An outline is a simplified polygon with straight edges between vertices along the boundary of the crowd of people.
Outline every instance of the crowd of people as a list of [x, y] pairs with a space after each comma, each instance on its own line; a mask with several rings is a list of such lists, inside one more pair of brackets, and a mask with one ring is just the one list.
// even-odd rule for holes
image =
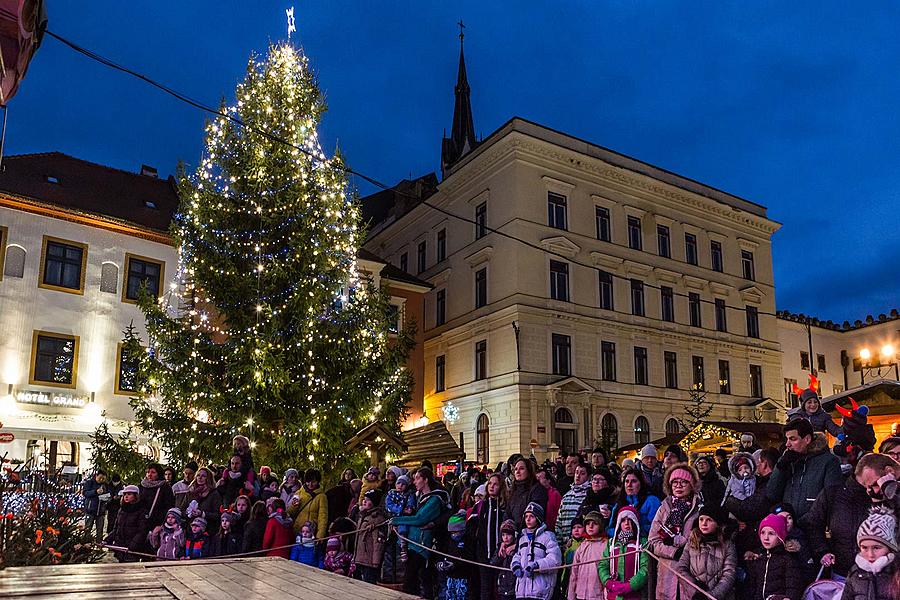
[[514, 455], [494, 469], [472, 467], [436, 478], [430, 463], [408, 471], [395, 466], [370, 469], [360, 477], [349, 468], [335, 485], [324, 490], [318, 469], [288, 469], [279, 477], [267, 466], [255, 467], [247, 438], [237, 435], [227, 466], [184, 464], [179, 475], [172, 469], [151, 463], [141, 483], [125, 485], [99, 471], [85, 483], [87, 524], [102, 537], [105, 512], [110, 530], [104, 539], [120, 560], [188, 560], [220, 556], [278, 556], [368, 582], [402, 584], [405, 591], [427, 598], [484, 600], [526, 598], [583, 600], [700, 599], [799, 600], [806, 586], [823, 577], [844, 584], [844, 600], [900, 599], [900, 570], [897, 565], [900, 437], [888, 437], [876, 451], [837, 456], [811, 420], [796, 416], [783, 427], [784, 446], [760, 448], [752, 434], [741, 435], [739, 448], [709, 456], [688, 456], [678, 444], [660, 450], [648, 443], [635, 458], [616, 463], [603, 450], [565, 455], [539, 465], [533, 456]]

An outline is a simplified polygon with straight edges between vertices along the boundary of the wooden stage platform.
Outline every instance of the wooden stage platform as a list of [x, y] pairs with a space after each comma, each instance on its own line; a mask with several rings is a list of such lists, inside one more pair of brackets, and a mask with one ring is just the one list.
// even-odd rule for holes
[[351, 579], [281, 558], [263, 557], [257, 558], [216, 559], [169, 562], [116, 564], [111, 563], [10, 568], [0, 572], [0, 598], [14, 600], [276, 600], [283, 598], [310, 600], [342, 599], [403, 600], [416, 598], [410, 595]]

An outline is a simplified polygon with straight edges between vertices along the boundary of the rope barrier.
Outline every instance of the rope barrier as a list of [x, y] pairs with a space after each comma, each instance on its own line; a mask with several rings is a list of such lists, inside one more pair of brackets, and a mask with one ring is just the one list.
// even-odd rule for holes
[[686, 583], [711, 600], [719, 600], [713, 596], [706, 590], [701, 588], [695, 583], [681, 574], [673, 567], [668, 564], [670, 562], [678, 562], [671, 559], [661, 558], [656, 555], [651, 551], [647, 550], [648, 555], [655, 559], [658, 565], [663, 566], [674, 574], [677, 578]]

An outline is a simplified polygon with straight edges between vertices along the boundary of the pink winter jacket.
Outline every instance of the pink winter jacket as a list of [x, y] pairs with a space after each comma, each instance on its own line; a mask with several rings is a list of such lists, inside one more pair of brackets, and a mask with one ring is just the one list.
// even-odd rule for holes
[[572, 560], [573, 565], [583, 562], [591, 562], [588, 564], [571, 567], [568, 588], [568, 600], [605, 600], [603, 590], [598, 573], [597, 564], [602, 557], [604, 548], [607, 542], [605, 538], [592, 540], [585, 537], [577, 549]]

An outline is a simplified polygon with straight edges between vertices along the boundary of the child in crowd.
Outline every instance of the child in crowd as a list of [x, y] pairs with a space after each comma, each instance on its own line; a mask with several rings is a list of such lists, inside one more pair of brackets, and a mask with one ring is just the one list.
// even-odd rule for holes
[[[732, 497], [742, 501], [748, 499], [755, 493], [756, 485], [756, 463], [751, 454], [739, 452], [729, 459], [728, 464], [729, 470], [731, 474], [726, 487], [725, 498]], [[724, 498], [722, 504], [724, 505]]]
[[898, 568], [896, 558], [898, 548], [896, 532], [897, 528], [897, 519], [893, 512], [883, 507], [877, 506], [869, 510], [870, 514], [860, 526], [857, 533], [857, 543], [859, 551], [855, 559], [855, 564], [851, 569], [846, 580], [842, 600], [896, 600], [897, 596], [892, 580]]
[[783, 517], [787, 520], [788, 534], [784, 542], [785, 549], [790, 553], [794, 554], [798, 563], [802, 569], [798, 574], [804, 584], [809, 584], [815, 579], [819, 565], [814, 559], [805, 531], [797, 524], [794, 516], [795, 511], [792, 505], [786, 501], [777, 505], [772, 509], [772, 513]]
[[539, 572], [539, 570], [559, 567], [562, 562], [561, 553], [554, 534], [547, 530], [544, 520], [544, 509], [538, 503], [530, 502], [524, 512], [524, 528], [519, 540], [518, 549], [511, 562], [510, 567], [517, 580], [516, 585], [516, 598], [548, 600], [552, 597], [557, 576], [557, 570]]
[[367, 491], [363, 498], [355, 528], [358, 532], [355, 540], [353, 560], [355, 577], [369, 583], [376, 584], [383, 557], [387, 535], [387, 530], [384, 525], [387, 520], [387, 516], [384, 510], [380, 506], [382, 495], [380, 488]]
[[691, 533], [689, 541], [685, 547], [677, 566], [677, 572], [685, 578], [679, 583], [680, 598], [702, 600], [707, 597], [697, 591], [702, 590], [719, 599], [732, 598], [736, 579], [737, 557], [734, 543], [726, 534], [724, 530], [728, 522], [728, 513], [722, 507], [705, 505], [701, 508], [697, 522]]
[[[445, 557], [439, 557], [436, 564], [437, 576], [437, 600], [466, 600], [469, 588], [468, 579], [470, 572], [468, 564]], [[461, 510], [449, 518], [447, 525], [448, 535], [440, 552], [456, 557], [463, 557], [465, 553], [466, 511]]]
[[[501, 525], [500, 530], [501, 543], [497, 552], [491, 559], [491, 564], [509, 569], [513, 557], [517, 550], [517, 536], [515, 522], [507, 518]], [[509, 571], [500, 571], [497, 577], [497, 600], [514, 600], [516, 596], [516, 577]]]
[[182, 526], [181, 510], [174, 507], [167, 512], [164, 524], [156, 527], [148, 534], [149, 543], [156, 551], [156, 556], [161, 559], [168, 560], [178, 560], [183, 554], [185, 543], [185, 535]]
[[229, 556], [242, 552], [242, 536], [238, 535], [235, 528], [240, 518], [238, 514], [234, 512], [227, 511], [222, 513], [221, 518], [221, 526], [219, 531], [214, 540], [214, 548], [210, 555], [219, 556]]
[[[416, 503], [415, 495], [410, 489], [410, 481], [408, 475], [402, 475], [397, 478], [394, 489], [388, 492], [385, 502], [385, 508], [389, 517], [393, 517], [413, 514]], [[402, 562], [406, 561], [408, 554], [407, 542], [401, 538], [398, 542], [400, 549], [400, 558]], [[408, 536], [409, 530], [409, 526], [405, 525], [398, 525], [396, 528], [399, 535], [404, 536]]]
[[306, 521], [301, 527], [300, 531], [295, 540], [295, 544], [291, 550], [290, 559], [291, 560], [315, 567], [319, 566], [320, 560], [317, 545], [315, 540], [317, 531], [317, 526], [316, 522], [310, 521]]
[[324, 559], [324, 569], [333, 573], [340, 575], [350, 576], [353, 572], [352, 555], [344, 550], [340, 539], [336, 537], [332, 537], [327, 540], [326, 551]]
[[239, 538], [243, 539], [245, 526], [250, 517], [251, 502], [249, 497], [245, 495], [240, 495], [235, 501], [232, 511], [236, 514], [238, 518], [232, 527], [234, 532]]
[[363, 478], [361, 490], [358, 496], [358, 502], [362, 504], [362, 499], [366, 492], [372, 489], [376, 489], [380, 487], [380, 469], [374, 466], [369, 468]]
[[[578, 515], [572, 519], [571, 529], [571, 535], [565, 547], [562, 551], [564, 563], [566, 565], [571, 565], [574, 561], [574, 556], [584, 537], [584, 524], [582, 515]], [[565, 569], [561, 571], [559, 585], [561, 594], [564, 595], [567, 593], [571, 569]]]
[[646, 538], [640, 530], [640, 515], [636, 507], [625, 505], [618, 510], [613, 536], [605, 547], [601, 561], [597, 565], [598, 575], [608, 600], [640, 600], [648, 576], [648, 556], [646, 552], [640, 551], [647, 542]]
[[191, 521], [190, 530], [185, 543], [185, 552], [181, 560], [207, 558], [210, 554], [210, 539], [207, 530], [207, 521], [202, 517], [196, 517]]
[[267, 550], [266, 556], [276, 556], [288, 559], [290, 558], [291, 545], [294, 540], [292, 520], [286, 513], [285, 504], [281, 498], [270, 498], [269, 516], [263, 539], [262, 549]]
[[567, 596], [569, 600], [603, 600], [603, 590], [599, 578], [597, 564], [602, 557], [606, 542], [605, 530], [602, 525], [606, 521], [598, 511], [592, 511], [584, 516], [584, 538], [574, 554], [569, 579]]
[[271, 479], [264, 484], [261, 484], [260, 498], [263, 502], [271, 498], [280, 497], [280, 488], [278, 480], [274, 479]]
[[800, 566], [795, 554], [787, 552], [784, 546], [788, 531], [787, 520], [783, 515], [770, 514], [761, 521], [758, 532], [764, 553], [754, 560], [747, 561], [747, 579], [744, 585], [745, 598], [749, 600], [767, 600], [771, 595], [777, 598], [786, 597], [792, 600], [799, 600], [802, 590], [802, 577], [797, 576], [800, 572]]

